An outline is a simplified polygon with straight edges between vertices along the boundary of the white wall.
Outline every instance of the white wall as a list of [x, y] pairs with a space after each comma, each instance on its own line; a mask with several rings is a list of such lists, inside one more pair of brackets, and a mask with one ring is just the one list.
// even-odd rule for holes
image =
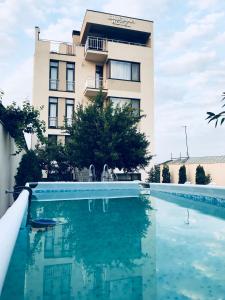
[[14, 185], [14, 177], [17, 172], [17, 168], [24, 152], [19, 153], [21, 154], [13, 155], [16, 152], [17, 148], [14, 140], [9, 134], [4, 126], [0, 120], [0, 217], [2, 216], [10, 205], [10, 199], [12, 199], [12, 195], [7, 194], [6, 195], [5, 190], [12, 190], [12, 189]]

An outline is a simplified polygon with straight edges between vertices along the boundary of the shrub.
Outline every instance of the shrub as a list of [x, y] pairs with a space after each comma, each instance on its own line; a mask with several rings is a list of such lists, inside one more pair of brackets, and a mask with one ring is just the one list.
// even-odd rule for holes
[[184, 184], [187, 180], [186, 172], [186, 168], [184, 164], [183, 166], [180, 167], [179, 172], [179, 179], [178, 183], [180, 184]]
[[170, 183], [170, 176], [169, 167], [168, 165], [164, 165], [163, 167], [162, 174], [162, 179], [163, 177], [162, 183]]
[[38, 159], [34, 151], [32, 150], [31, 150], [26, 153], [23, 156], [20, 162], [19, 166], [17, 170], [17, 173], [15, 177], [16, 186], [23, 186], [28, 182], [38, 181], [42, 178], [42, 174], [41, 167], [40, 167]]
[[160, 183], [160, 168], [157, 164], [157, 166], [152, 167], [149, 173], [148, 181], [151, 182], [156, 183]]
[[210, 174], [206, 175], [203, 167], [199, 165], [196, 169], [196, 184], [200, 184], [205, 185], [210, 183], [211, 182], [211, 178]]

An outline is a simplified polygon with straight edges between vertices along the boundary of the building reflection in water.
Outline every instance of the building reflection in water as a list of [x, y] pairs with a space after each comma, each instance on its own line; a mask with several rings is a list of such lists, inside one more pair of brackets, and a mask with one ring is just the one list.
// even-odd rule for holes
[[37, 300], [41, 299], [48, 300], [52, 299], [56, 300], [63, 299], [68, 300], [77, 299], [81, 300], [85, 299], [92, 300], [96, 299], [113, 300], [156, 299], [155, 242], [155, 228], [154, 211], [150, 209], [148, 199], [142, 198], [85, 200], [47, 202], [35, 201], [32, 205], [32, 217], [56, 218], [58, 223], [54, 228], [42, 231], [33, 229], [29, 232], [28, 243], [28, 253], [30, 258], [27, 262], [25, 277], [25, 299]]

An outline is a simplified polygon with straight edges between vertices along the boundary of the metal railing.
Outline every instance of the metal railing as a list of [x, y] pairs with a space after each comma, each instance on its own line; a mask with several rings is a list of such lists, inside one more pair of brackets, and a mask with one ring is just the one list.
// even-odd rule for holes
[[49, 117], [48, 120], [48, 127], [53, 128], [57, 128], [58, 126], [58, 118], [56, 117]]
[[101, 78], [94, 78], [90, 77], [86, 80], [86, 84], [85, 87], [88, 88], [98, 89], [102, 88], [102, 89], [104, 88], [104, 84], [102, 76]]
[[103, 38], [95, 37], [88, 36], [85, 44], [85, 53], [88, 50], [103, 51], [107, 51], [107, 40]]
[[66, 84], [66, 90], [69, 91], [73, 92], [75, 89], [75, 82], [73, 81], [67, 81]]
[[[81, 45], [84, 46], [85, 46], [85, 52], [88, 50], [94, 50], [103, 51], [107, 51], [107, 46], [108, 42], [118, 43], [132, 45], [136, 46], [149, 47], [148, 45], [142, 43], [138, 43], [121, 40], [113, 39], [100, 38], [96, 37], [88, 36], [85, 45]], [[93, 48], [93, 49], [91, 48], [92, 46]]]
[[49, 79], [49, 86], [50, 90], [58, 90], [59, 82], [59, 80], [55, 79]]
[[73, 46], [73, 44], [71, 43], [65, 42], [53, 41], [49, 41], [50, 43], [50, 52], [53, 53], [70, 55], [74, 55]]

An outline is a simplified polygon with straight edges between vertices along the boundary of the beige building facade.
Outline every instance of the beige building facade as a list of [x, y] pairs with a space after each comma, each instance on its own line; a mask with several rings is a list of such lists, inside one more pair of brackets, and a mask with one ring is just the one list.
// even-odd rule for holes
[[[149, 151], [153, 154], [154, 144], [154, 112], [153, 89], [153, 23], [150, 21], [87, 10], [83, 22], [81, 30], [72, 32], [72, 39], [71, 43], [45, 40], [40, 38], [40, 29], [35, 27], [35, 45], [33, 87], [33, 105], [38, 108], [43, 107], [40, 117], [46, 124], [48, 138], [56, 142], [66, 142], [66, 135], [60, 128], [66, 122], [70, 123], [73, 111], [78, 104], [88, 104], [89, 98], [96, 95], [101, 87], [105, 96], [106, 101], [112, 101], [114, 105], [119, 104], [130, 103], [135, 110], [146, 115], [140, 123], [140, 130], [145, 133], [151, 143]], [[33, 136], [32, 141], [33, 148], [37, 141]]]
[[211, 184], [214, 184], [218, 186], [225, 186], [225, 156], [207, 156], [203, 157], [192, 157], [185, 159], [179, 159], [168, 161], [164, 163], [160, 164], [160, 168], [161, 180], [160, 180], [162, 183], [162, 170], [164, 165], [167, 164], [169, 167], [170, 176], [171, 180], [171, 183], [178, 183], [179, 179], [179, 170], [181, 166], [185, 165], [186, 168], [187, 182], [190, 182], [191, 184], [195, 184], [195, 182], [196, 168], [200, 165], [204, 168], [205, 172], [206, 175], [210, 174], [211, 180], [212, 178]]

